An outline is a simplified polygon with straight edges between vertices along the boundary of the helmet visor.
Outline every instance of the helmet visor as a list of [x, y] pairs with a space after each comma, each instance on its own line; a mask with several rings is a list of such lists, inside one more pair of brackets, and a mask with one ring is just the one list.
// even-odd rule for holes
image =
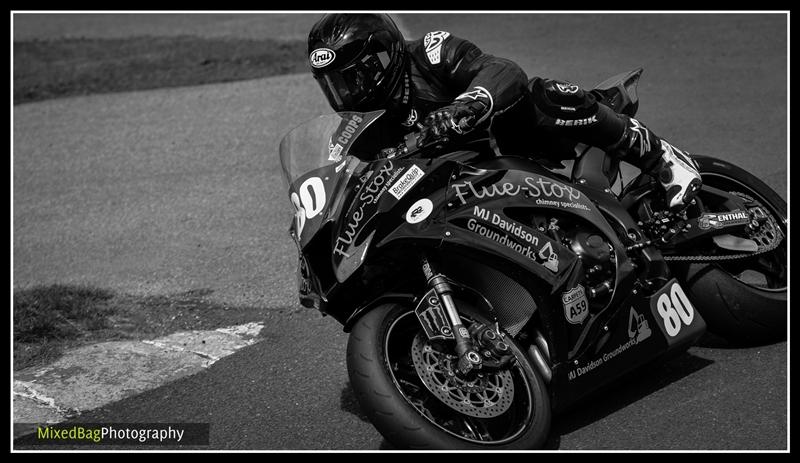
[[331, 104], [336, 111], [351, 110], [363, 110], [367, 109], [376, 110], [381, 108], [368, 108], [368, 106], [378, 103], [381, 96], [380, 88], [390, 64], [389, 52], [381, 51], [376, 53], [366, 55], [341, 69], [332, 70], [316, 76], [317, 81]]

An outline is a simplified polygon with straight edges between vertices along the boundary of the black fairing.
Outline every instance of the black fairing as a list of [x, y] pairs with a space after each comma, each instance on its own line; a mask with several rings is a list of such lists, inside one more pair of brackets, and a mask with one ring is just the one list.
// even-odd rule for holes
[[[305, 252], [314, 275], [325, 275], [319, 287], [323, 300], [328, 300], [324, 310], [343, 322], [351, 319], [351, 315], [387, 290], [387, 283], [378, 281], [385, 275], [391, 275], [393, 290], [417, 283], [413, 277], [419, 273], [416, 249], [436, 249], [444, 262], [452, 252], [513, 275], [523, 288], [534, 286], [537, 290], [536, 298], [547, 304], [560, 305], [561, 294], [576, 284], [583, 276], [584, 269], [574, 252], [557, 239], [522, 221], [536, 213], [573, 217], [575, 221], [597, 230], [613, 248], [616, 264], [612, 296], [604, 306], [611, 307], [619, 304], [632, 287], [632, 266], [614, 229], [589, 196], [599, 193], [588, 188], [581, 189], [524, 158], [500, 158], [468, 164], [450, 159], [479, 158], [479, 152], [462, 151], [434, 159], [382, 160], [371, 163], [363, 180], [345, 202], [350, 205], [331, 226], [327, 248], [334, 250], [327, 269], [323, 270], [319, 253]], [[598, 310], [585, 325], [564, 327], [570, 333], [553, 331], [555, 357], [566, 360], [578, 355], [600, 323], [609, 315], [605, 310]], [[412, 170], [420, 171], [421, 178], [413, 185], [413, 191], [397, 199], [384, 186], [393, 184]], [[431, 201], [432, 209], [427, 219], [412, 224], [405, 219], [411, 205], [422, 198]], [[600, 192], [599, 204], [609, 210], [614, 210], [614, 203], [608, 194]], [[546, 323], [554, 328], [559, 323]]]
[[[302, 250], [301, 262], [306, 266], [306, 276], [300, 279], [308, 294], [318, 296], [318, 309], [340, 321], [347, 332], [360, 316], [378, 304], [398, 300], [413, 306], [426, 287], [419, 260], [422, 255], [432, 258], [455, 284], [464, 287], [464, 297], [476, 296], [512, 336], [528, 337], [541, 336], [546, 343], [549, 363], [552, 373], [551, 393], [555, 410], [563, 408], [610, 380], [660, 354], [689, 345], [706, 329], [701, 317], [693, 312], [683, 330], [665, 327], [656, 299], [677, 290], [661, 254], [651, 246], [637, 252], [635, 263], [625, 250], [644, 234], [609, 188], [614, 166], [602, 170], [605, 156], [590, 152], [576, 162], [572, 180], [552, 172], [527, 158], [494, 157], [488, 147], [477, 144], [457, 151], [407, 159], [382, 159], [368, 164], [352, 177], [335, 215]], [[574, 246], [575, 229], [586, 231], [606, 247], [607, 294], [592, 295], [587, 313], [571, 317], [566, 299], [598, 288], [584, 288], [589, 266]], [[625, 85], [609, 85], [619, 92], [634, 85], [641, 71], [621, 75]], [[615, 95], [627, 110], [635, 111], [633, 97]], [[645, 291], [637, 291], [645, 278], [659, 283]]]

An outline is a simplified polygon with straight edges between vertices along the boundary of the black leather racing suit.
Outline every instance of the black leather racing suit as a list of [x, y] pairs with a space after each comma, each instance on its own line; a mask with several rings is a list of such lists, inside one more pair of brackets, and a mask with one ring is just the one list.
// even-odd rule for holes
[[442, 31], [429, 32], [422, 39], [406, 42], [409, 59], [403, 81], [386, 114], [362, 134], [350, 152], [360, 157], [368, 157], [409, 132], [431, 112], [457, 100], [466, 102], [481, 101], [485, 110], [478, 117], [476, 129], [490, 131], [501, 153], [508, 155], [526, 155], [539, 158], [566, 159], [574, 156], [573, 146], [578, 142], [611, 150], [634, 151], [639, 158], [659, 146], [654, 134], [627, 116], [619, 115], [606, 106], [599, 103], [593, 94], [569, 83], [550, 79], [534, 78], [529, 81], [524, 71], [512, 61], [486, 54], [471, 42]]

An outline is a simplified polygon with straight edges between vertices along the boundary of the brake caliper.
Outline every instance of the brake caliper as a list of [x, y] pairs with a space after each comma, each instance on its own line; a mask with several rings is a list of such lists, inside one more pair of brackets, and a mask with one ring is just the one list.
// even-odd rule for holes
[[484, 325], [479, 323], [473, 323], [469, 329], [470, 334], [472, 338], [476, 343], [476, 347], [483, 357], [482, 362], [483, 369], [487, 371], [496, 371], [504, 369], [511, 365], [516, 358], [511, 351], [509, 345], [503, 341], [503, 335], [493, 327]]

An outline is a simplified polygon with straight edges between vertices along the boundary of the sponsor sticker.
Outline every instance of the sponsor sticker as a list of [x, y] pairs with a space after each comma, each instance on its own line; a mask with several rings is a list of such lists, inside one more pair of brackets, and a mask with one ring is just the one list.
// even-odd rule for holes
[[424, 171], [416, 165], [412, 165], [398, 181], [389, 188], [389, 192], [397, 199], [401, 199], [424, 175]]
[[[540, 250], [539, 245], [540, 238], [521, 225], [502, 216], [492, 211], [475, 205], [473, 211], [474, 218], [469, 218], [466, 223], [467, 230], [493, 241], [500, 245], [505, 246], [518, 253], [540, 264], [553, 273], [557, 273], [559, 269], [559, 258], [552, 246], [552, 242], [547, 242]], [[520, 242], [516, 239], [522, 239], [524, 243]]]
[[588, 317], [588, 303], [584, 287], [581, 285], [577, 285], [577, 286], [562, 294], [562, 301], [567, 321], [572, 324], [581, 324]]
[[521, 224], [505, 219], [496, 213], [478, 206], [475, 206], [473, 210], [473, 215], [519, 238], [520, 238], [533, 245], [538, 245], [539, 238], [531, 233], [525, 230]]
[[741, 225], [749, 223], [750, 218], [747, 212], [740, 210], [737, 210], [726, 213], [704, 213], [698, 220], [698, 225], [700, 229], [720, 228], [735, 225]]
[[326, 66], [332, 62], [335, 58], [335, 52], [327, 48], [319, 48], [311, 52], [309, 57], [312, 67], [317, 68], [321, 68]]
[[338, 143], [334, 144], [336, 145], [330, 144], [329, 147], [329, 156], [328, 160], [338, 162], [341, 160], [341, 153], [343, 149], [342, 145]]
[[575, 379], [580, 376], [584, 375], [607, 363], [626, 351], [644, 341], [650, 337], [652, 332], [645, 317], [639, 314], [631, 307], [629, 314], [629, 325], [628, 330], [629, 340], [613, 350], [605, 353], [600, 357], [590, 361], [583, 366], [579, 366], [571, 371], [568, 372], [567, 376], [570, 381]]
[[522, 245], [506, 234], [495, 231], [479, 223], [476, 219], [470, 218], [467, 222], [467, 229], [478, 235], [492, 240], [502, 246], [506, 246], [518, 253], [530, 259], [535, 260], [535, 256], [536, 248], [532, 245]]
[[557, 126], [584, 126], [593, 124], [597, 122], [597, 116], [592, 116], [588, 118], [578, 119], [571, 120], [573, 119], [564, 120], [564, 119], [557, 118], [555, 122]]
[[335, 243], [333, 252], [338, 255], [349, 258], [351, 254], [346, 251], [353, 243], [357, 234], [360, 231], [362, 222], [367, 215], [364, 208], [369, 204], [373, 204], [377, 202], [386, 190], [386, 186], [394, 177], [402, 172], [402, 168], [396, 170], [393, 163], [389, 161], [380, 168], [378, 172], [371, 171], [362, 177], [362, 181], [366, 182], [358, 198], [361, 203], [359, 207], [351, 214], [347, 223], [343, 228], [343, 233], [337, 239]]
[[441, 50], [443, 43], [450, 35], [448, 32], [440, 31], [436, 31], [434, 32], [430, 32], [424, 36], [424, 41], [425, 51], [431, 64], [439, 64], [441, 60]]
[[418, 319], [425, 332], [428, 339], [453, 339], [454, 336], [445, 312], [437, 298], [431, 297], [426, 299], [427, 304], [421, 303], [415, 310]]
[[429, 216], [433, 209], [433, 205], [432, 201], [426, 198], [423, 198], [413, 204], [408, 210], [405, 216], [406, 221], [411, 224], [415, 224], [423, 221]]
[[637, 343], [647, 339], [652, 333], [652, 332], [644, 315], [638, 314], [632, 306], [629, 313], [629, 324], [628, 333], [630, 339], [636, 338]]
[[[334, 140], [343, 146], [347, 145], [354, 136], [358, 130], [363, 118], [354, 114], [346, 123], [343, 121], [338, 130], [338, 135]], [[332, 139], [329, 146], [333, 144], [333, 140]]]
[[541, 177], [525, 177], [523, 183], [515, 182], [503, 182], [477, 188], [469, 181], [451, 185], [461, 204], [465, 205], [470, 196], [480, 200], [488, 198], [515, 196], [523, 194], [530, 198], [534, 198], [536, 204], [564, 208], [589, 210], [589, 206], [584, 203], [581, 192], [576, 188]]
[[543, 266], [549, 270], [554, 273], [558, 272], [559, 261], [558, 256], [553, 250], [550, 242], [547, 242], [544, 247], [540, 250], [538, 254], [539, 258], [543, 260]]

